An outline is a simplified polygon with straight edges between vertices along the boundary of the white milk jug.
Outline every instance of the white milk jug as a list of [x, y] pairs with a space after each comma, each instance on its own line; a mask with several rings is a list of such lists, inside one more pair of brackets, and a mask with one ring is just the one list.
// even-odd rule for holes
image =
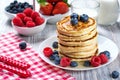
[[98, 24], [105, 25], [111, 25], [115, 23], [115, 21], [116, 23], [119, 15], [119, 5], [118, 0], [100, 0], [100, 5], [98, 13]]

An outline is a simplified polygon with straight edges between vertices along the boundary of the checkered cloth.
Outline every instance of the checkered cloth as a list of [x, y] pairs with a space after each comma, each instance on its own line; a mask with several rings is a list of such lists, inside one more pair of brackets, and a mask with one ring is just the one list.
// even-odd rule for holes
[[37, 52], [27, 43], [27, 49], [23, 51], [21, 51], [19, 47], [19, 43], [23, 41], [25, 41], [20, 38], [20, 37], [13, 33], [9, 33], [5, 34], [2, 34], [0, 37], [0, 55], [11, 57], [17, 60], [24, 61], [28, 62], [31, 66], [29, 69], [30, 73], [31, 71], [32, 77], [26, 78], [25, 79], [21, 78], [17, 75], [11, 72], [9, 72], [6, 70], [4, 70], [0, 69], [0, 80], [75, 80], [75, 78], [70, 76], [70, 75], [65, 72], [64, 71], [60, 69], [50, 65], [42, 60]]

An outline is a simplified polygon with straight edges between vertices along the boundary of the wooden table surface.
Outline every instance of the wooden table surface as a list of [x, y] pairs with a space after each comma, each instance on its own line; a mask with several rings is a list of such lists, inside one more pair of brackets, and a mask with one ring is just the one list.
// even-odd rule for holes
[[[118, 55], [118, 56], [113, 62], [108, 65], [97, 69], [84, 71], [73, 71], [65, 70], [66, 72], [70, 74], [76, 78], [76, 80], [112, 80], [111, 76], [110, 78], [110, 73], [115, 70], [116, 70], [120, 72], [120, 55]], [[30, 37], [26, 37], [22, 36], [20, 37], [22, 38], [32, 45], [34, 49], [38, 52], [39, 52], [39, 48], [38, 47], [42, 41], [43, 42], [46, 39], [50, 37], [55, 34], [56, 34], [56, 25], [51, 24], [47, 24], [45, 28], [41, 33]], [[98, 30], [98, 32], [99, 34], [104, 36], [110, 39], [115, 42], [119, 49], [120, 49], [120, 27], [119, 18], [118, 21], [115, 25], [111, 26], [99, 26], [99, 25], [97, 26]], [[12, 26], [11, 25], [9, 18], [5, 15], [4, 10], [5, 6], [6, 8], [7, 3], [11, 3], [9, 2], [14, 0], [0, 0], [0, 35], [4, 33], [13, 32], [15, 32], [16, 33]], [[120, 80], [120, 77], [117, 79], [115, 80]]]

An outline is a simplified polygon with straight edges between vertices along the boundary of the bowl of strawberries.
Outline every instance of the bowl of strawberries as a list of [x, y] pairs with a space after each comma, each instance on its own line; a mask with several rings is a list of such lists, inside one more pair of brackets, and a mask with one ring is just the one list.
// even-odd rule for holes
[[56, 24], [56, 22], [57, 22], [63, 18], [64, 17], [70, 14], [71, 10], [70, 12], [70, 5], [69, 5], [67, 0], [37, 0], [37, 1], [39, 4], [39, 11], [44, 17], [45, 19], [46, 17], [47, 22], [52, 24]]
[[15, 14], [17, 15], [12, 19], [12, 25], [15, 30], [20, 34], [26, 36], [31, 36], [35, 34], [40, 33], [44, 28], [46, 24], [46, 20], [39, 14], [40, 13], [33, 10], [30, 8], [26, 8], [23, 12], [19, 13]]

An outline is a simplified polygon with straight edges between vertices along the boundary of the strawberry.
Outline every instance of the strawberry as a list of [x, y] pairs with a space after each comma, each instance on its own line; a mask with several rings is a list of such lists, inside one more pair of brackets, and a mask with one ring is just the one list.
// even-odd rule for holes
[[23, 12], [25, 15], [26, 13], [26, 16], [30, 17], [33, 11], [31, 8], [26, 8]]
[[13, 20], [12, 20], [14, 25], [22, 27], [24, 26], [24, 24], [20, 18], [18, 17], [14, 17]]
[[64, 57], [62, 58], [61, 59], [60, 64], [62, 67], [66, 67], [70, 65], [71, 61], [70, 62], [70, 58]]
[[43, 1], [40, 3], [40, 13], [41, 13], [45, 15], [50, 15], [51, 14], [53, 9], [53, 5], [50, 3]]
[[27, 21], [32, 21], [32, 18], [30, 17], [25, 17], [24, 20], [25, 24]]
[[39, 13], [35, 11], [33, 11], [31, 15], [31, 17], [34, 21], [35, 19], [35, 18], [39, 16], [40, 17]]
[[36, 17], [35, 21], [36, 25], [42, 25], [40, 24], [44, 23], [44, 19], [40, 17]]
[[55, 6], [52, 12], [53, 15], [58, 14], [63, 14], [67, 12], [68, 12], [69, 8], [67, 4], [64, 2], [58, 2]]
[[23, 13], [17, 13], [17, 17], [20, 17], [23, 21], [25, 16], [26, 17], [27, 16]]
[[27, 27], [34, 27], [35, 25], [36, 24], [32, 21], [27, 21], [26, 26]]

